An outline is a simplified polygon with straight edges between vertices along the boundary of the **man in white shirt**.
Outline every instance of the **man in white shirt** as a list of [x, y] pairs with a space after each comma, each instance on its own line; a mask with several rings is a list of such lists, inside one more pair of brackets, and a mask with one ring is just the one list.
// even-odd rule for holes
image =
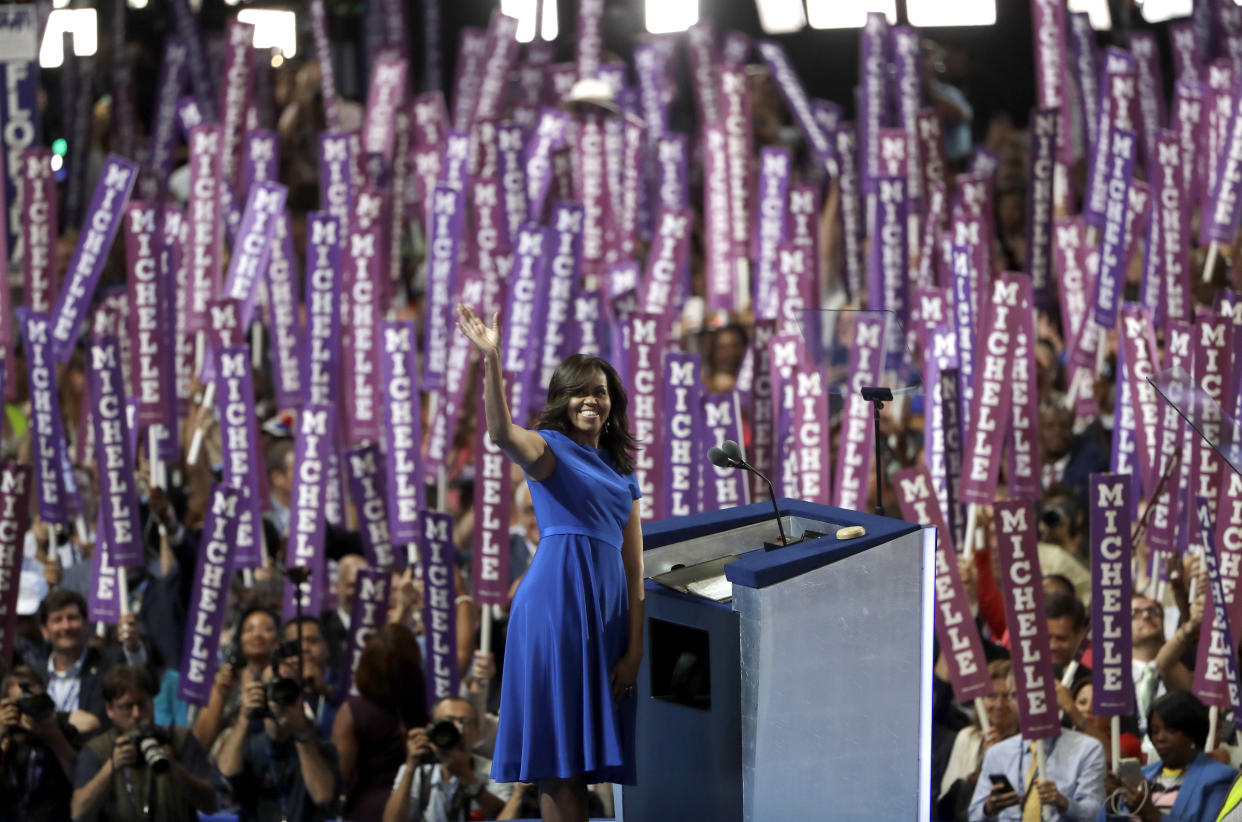
[[[1044, 809], [1052, 809], [1043, 819], [1058, 822], [1090, 822], [1095, 819], [1104, 801], [1105, 756], [1102, 746], [1095, 738], [1070, 730], [1062, 730], [1060, 737], [1044, 741], [1046, 758], [1045, 779], [1036, 779], [1037, 769], [1031, 768], [1035, 760], [1032, 741], [1017, 734], [994, 745], [986, 752], [970, 805], [969, 818], [972, 822], [995, 819], [1004, 822], [1021, 822], [1026, 804], [1039, 802]], [[1010, 787], [993, 786], [992, 774], [1005, 775]], [[1011, 692], [1014, 688], [1012, 675], [1006, 686]]]

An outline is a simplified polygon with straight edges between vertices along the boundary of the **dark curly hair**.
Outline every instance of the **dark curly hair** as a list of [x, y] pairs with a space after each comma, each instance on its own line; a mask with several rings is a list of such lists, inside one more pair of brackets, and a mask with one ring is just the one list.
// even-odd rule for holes
[[575, 353], [562, 361], [555, 371], [548, 386], [547, 403], [539, 415], [535, 425], [535, 429], [556, 430], [571, 437], [573, 429], [569, 421], [568, 406], [570, 397], [587, 393], [588, 382], [595, 372], [602, 372], [606, 379], [611, 408], [600, 438], [600, 446], [612, 459], [619, 473], [625, 476], [634, 472], [635, 456], [638, 446], [630, 432], [627, 412], [628, 402], [626, 391], [616, 370], [602, 358]]

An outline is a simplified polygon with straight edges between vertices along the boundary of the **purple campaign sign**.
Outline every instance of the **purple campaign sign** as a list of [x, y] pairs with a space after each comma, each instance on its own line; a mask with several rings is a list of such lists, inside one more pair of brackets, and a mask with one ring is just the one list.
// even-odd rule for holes
[[1113, 127], [1110, 131], [1107, 170], [1100, 172], [1106, 181], [1107, 196], [1104, 214], [1105, 221], [1101, 237], [1099, 271], [1097, 275], [1094, 319], [1097, 325], [1110, 329], [1115, 327], [1121, 294], [1124, 285], [1126, 256], [1124, 230], [1130, 186], [1133, 175], [1136, 147], [1134, 133]]
[[695, 24], [688, 29], [685, 36], [686, 53], [699, 123], [705, 124], [719, 122], [720, 112], [718, 81], [718, 68], [719, 58], [715, 44], [715, 34], [714, 25], [709, 21], [704, 20]]
[[419, 510], [426, 507], [423, 467], [420, 455], [422, 439], [420, 397], [418, 383], [416, 335], [413, 321], [386, 321], [381, 324], [381, 375], [385, 416], [385, 441], [387, 505], [391, 538], [394, 545], [413, 545], [418, 539]]
[[[1108, 181], [1114, 162], [1111, 158], [1113, 129], [1117, 128], [1129, 132], [1133, 140], [1137, 126], [1130, 116], [1137, 90], [1136, 68], [1132, 55], [1118, 48], [1108, 48], [1103, 75], [1103, 90], [1097, 107], [1098, 114], [1092, 115], [1098, 118], [1097, 137], [1089, 158], [1088, 183], [1083, 205], [1083, 214], [1088, 225], [1098, 228], [1104, 228], [1109, 197]], [[1138, 154], [1136, 148], [1131, 156]]]
[[463, 27], [460, 34], [459, 45], [455, 67], [455, 76], [452, 88], [453, 94], [452, 124], [455, 129], [464, 132], [469, 130], [471, 119], [475, 111], [482, 81], [483, 67], [487, 56], [488, 38], [486, 29], [474, 27]]
[[507, 302], [504, 315], [502, 350], [504, 359], [503, 370], [518, 376], [510, 385], [510, 407], [516, 423], [523, 425], [532, 411], [544, 403], [534, 379], [536, 368], [541, 370], [546, 302], [541, 296], [547, 293], [548, 264], [552, 249], [552, 236], [550, 230], [529, 223], [519, 230], [514, 252], [514, 262], [509, 276]]
[[879, 164], [879, 131], [889, 123], [887, 86], [888, 68], [886, 49], [888, 38], [888, 25], [884, 13], [867, 13], [866, 23], [860, 32], [860, 56], [858, 102], [858, 135], [862, 189], [867, 194], [873, 193], [873, 184]]
[[506, 221], [506, 236], [513, 240], [527, 218], [526, 183], [524, 166], [522, 162], [523, 138], [523, 130], [519, 125], [502, 123], [497, 130], [498, 157], [497, 162], [499, 179], [502, 189], [502, 196]]
[[643, 286], [644, 295], [643, 304], [644, 311], [663, 315], [667, 320], [676, 315], [680, 308], [680, 300], [687, 293], [681, 280], [684, 266], [690, 251], [690, 239], [694, 222], [693, 213], [688, 209], [674, 209], [663, 207], [657, 216], [655, 231], [647, 261], [647, 266]]
[[[293, 567], [305, 567], [311, 570], [309, 584], [302, 586], [302, 608], [305, 613], [316, 614], [322, 610], [326, 562], [324, 548], [325, 512], [323, 501], [327, 482], [333, 478], [329, 475], [329, 457], [335, 453], [335, 403], [309, 403], [300, 411], [295, 442], [294, 471], [286, 565]], [[293, 586], [286, 586], [283, 613], [285, 619], [296, 614]]]
[[1089, 487], [1092, 593], [1091, 626], [1093, 641], [1092, 679], [1094, 692], [1093, 712], [1103, 716], [1128, 716], [1134, 712], [1130, 604], [1133, 592], [1131, 568], [1131, 475], [1097, 474], [1091, 474]]
[[19, 165], [22, 188], [23, 217], [20, 228], [22, 246], [24, 298], [26, 307], [37, 313], [46, 313], [51, 311], [56, 299], [58, 264], [57, 254], [58, 218], [56, 183], [50, 165], [52, 152], [39, 148], [30, 148], [22, 152]]
[[1135, 436], [1138, 465], [1144, 489], [1154, 491], [1159, 479], [1159, 440], [1158, 431], [1161, 400], [1147, 378], [1155, 373], [1153, 360], [1155, 335], [1150, 314], [1132, 303], [1123, 303], [1121, 310], [1119, 341], [1123, 348], [1122, 360], [1126, 371], [1125, 380], [1131, 405], [1129, 416]]
[[403, 567], [407, 558], [394, 550], [389, 530], [384, 468], [378, 446], [373, 442], [344, 452], [343, 458], [346, 465], [351, 498], [358, 513], [359, 529], [366, 558], [371, 567], [387, 570], [394, 566]]
[[135, 477], [135, 456], [129, 444], [129, 425], [126, 418], [119, 349], [116, 338], [94, 339], [89, 346], [90, 364], [88, 379], [95, 443], [95, 459], [99, 481], [99, 504], [112, 565], [122, 568], [145, 565]]
[[159, 265], [160, 235], [156, 224], [158, 209], [153, 202], [133, 201], [126, 207], [125, 236], [129, 276], [128, 281], [130, 354], [131, 395], [138, 401], [138, 422], [141, 428], [153, 424], [166, 424], [173, 418], [169, 411], [175, 399], [173, 347], [175, 336], [170, 310], [174, 284]]
[[756, 47], [769, 69], [789, 110], [803, 132], [812, 151], [821, 165], [826, 165], [834, 158], [830, 136], [821, 127], [814, 114], [814, 108], [800, 79], [783, 48], [773, 41], [760, 41]]
[[[1033, 0], [1031, 6], [1038, 108], [1058, 110], [1065, 137], [1069, 137], [1071, 95], [1067, 87], [1069, 66], [1067, 61], [1065, 5], [1057, 0]], [[1071, 140], [1065, 139], [1061, 148], [1060, 157], [1065, 161], [1071, 160], [1073, 148]]]
[[223, 234], [223, 216], [218, 205], [222, 188], [220, 181], [220, 131], [218, 126], [203, 124], [192, 128], [189, 135], [190, 192], [187, 210], [189, 236], [187, 262], [189, 270], [189, 300], [187, 326], [189, 333], [208, 330], [208, 302], [214, 297], [219, 284]]
[[425, 668], [428, 708], [442, 697], [458, 694], [459, 677], [456, 649], [455, 565], [452, 532], [452, 517], [447, 513], [425, 512], [422, 518], [424, 526], [421, 542], [421, 566], [423, 571], [424, 589], [423, 623], [426, 642]]
[[221, 174], [226, 188], [238, 183], [240, 149], [246, 126], [246, 111], [252, 99], [254, 80], [254, 62], [252, 51], [254, 36], [254, 26], [231, 18], [226, 25], [222, 75], [224, 84], [221, 94]]
[[383, 158], [385, 167], [389, 167], [393, 159], [396, 110], [404, 101], [407, 75], [407, 62], [403, 58], [387, 54], [376, 57], [372, 62], [366, 110], [361, 137], [363, 156], [379, 155]]
[[1195, 676], [1192, 691], [1204, 704], [1233, 709], [1235, 716], [1235, 726], [1242, 720], [1237, 718], [1242, 710], [1242, 693], [1231, 625], [1227, 609], [1221, 603], [1229, 603], [1221, 558], [1212, 535], [1210, 504], [1208, 498], [1198, 497], [1194, 500], [1192, 515], [1204, 544], [1203, 558], [1208, 571], [1210, 592], [1202, 623], [1206, 630], [1201, 628], [1195, 668]]
[[[437, 402], [428, 421], [427, 437], [423, 450], [423, 457], [426, 461], [425, 471], [431, 473], [441, 466], [448, 468], [453, 457], [452, 444], [454, 440], [466, 387], [466, 378], [474, 353], [474, 346], [464, 334], [456, 333], [451, 338], [443, 389], [436, 396]], [[459, 300], [478, 315], [482, 315], [485, 295], [485, 281], [479, 271], [464, 269], [462, 273]]]
[[65, 458], [65, 439], [63, 434], [56, 380], [56, 370], [49, 349], [49, 332], [50, 322], [47, 315], [28, 313], [22, 308], [18, 308], [18, 316], [23, 328], [31, 404], [32, 456], [40, 519], [51, 524], [67, 524], [69, 520], [66, 495], [60, 468]]
[[441, 390], [444, 386], [450, 340], [452, 301], [457, 291], [456, 283], [458, 258], [465, 218], [465, 198], [463, 192], [441, 185], [435, 187], [428, 216], [428, 256], [427, 313], [424, 344], [425, 358], [423, 374], [423, 388], [428, 391]]
[[863, 262], [863, 225], [862, 204], [860, 196], [861, 184], [857, 162], [857, 141], [855, 132], [850, 123], [844, 123], [836, 133], [835, 140], [839, 165], [840, 204], [842, 228], [842, 243], [847, 291], [851, 298], [860, 301], [865, 288], [866, 273]]
[[67, 362], [75, 347], [79, 330], [101, 274], [112, 242], [120, 225], [124, 207], [139, 171], [134, 163], [110, 154], [104, 161], [90, 207], [83, 223], [83, 230], [68, 269], [67, 277], [53, 313], [54, 323], [49, 334], [53, 354], [59, 362]]
[[88, 611], [93, 620], [115, 625], [119, 620], [121, 613], [117, 580], [117, 570], [110, 560], [110, 552], [103, 523], [103, 513], [101, 509], [97, 512], [96, 525], [96, 545], [92, 572], [91, 587], [88, 599]]
[[922, 166], [917, 128], [921, 97], [922, 58], [920, 48], [920, 37], [916, 28], [908, 26], [896, 26], [891, 31], [891, 48], [894, 61], [897, 98], [897, 124], [906, 135], [906, 157], [907, 167], [906, 190], [908, 201], [908, 210], [913, 217], [921, 217], [924, 194], [922, 183]]
[[[588, 113], [578, 122], [577, 139], [578, 156], [575, 195], [584, 212], [582, 232], [582, 255], [591, 274], [599, 270], [605, 255], [605, 234], [609, 231], [613, 209], [609, 207], [609, 200], [621, 193], [609, 190], [605, 170], [605, 152], [603, 127], [599, 114]], [[554, 214], [554, 222], [559, 218]]]
[[[519, 23], [516, 19], [494, 12], [489, 25], [487, 51], [472, 118], [473, 122], [494, 119], [502, 115], [502, 103], [517, 55], [518, 46], [516, 35]], [[580, 50], [584, 47], [584, 32], [579, 29], [578, 36]], [[592, 71], [581, 76], [594, 76]], [[588, 4], [582, 3], [584, 9]]]
[[389, 570], [358, 570], [355, 585], [355, 592], [346, 647], [347, 659], [344, 671], [343, 692], [356, 696], [357, 690], [353, 684], [353, 676], [356, 671], [367, 642], [373, 634], [387, 622], [387, 610], [392, 576]]
[[312, 212], [308, 219], [305, 287], [306, 301], [306, 325], [305, 346], [302, 357], [302, 382], [305, 387], [307, 404], [320, 405], [337, 403], [340, 383], [339, 367], [340, 347], [340, 313], [338, 309], [341, 275], [342, 231], [340, 222], [334, 217], [323, 212]]
[[801, 333], [774, 337], [769, 340], [770, 373], [775, 434], [775, 469], [773, 480], [779, 496], [826, 504], [830, 501], [831, 465], [828, 443], [829, 416], [828, 395], [823, 373], [812, 361]]
[[964, 543], [966, 519], [964, 509], [960, 502], [961, 473], [964, 460], [962, 447], [964, 435], [960, 413], [960, 371], [956, 368], [948, 368], [940, 370], [939, 381], [940, 402], [942, 406], [944, 437], [944, 469], [945, 499], [948, 523], [956, 545]]
[[1010, 330], [1013, 334], [1010, 433], [1008, 438], [1009, 460], [1007, 466], [1010, 498], [1036, 500], [1042, 497], [1040, 469], [1042, 464], [1040, 456], [1038, 405], [1035, 317], [1031, 280], [1024, 278], [1020, 281], [1021, 303], [1026, 306], [1010, 318]]
[[836, 466], [836, 481], [834, 485], [833, 504], [848, 510], [862, 510], [868, 493], [873, 457], [871, 447], [873, 443], [872, 408], [859, 394], [860, 387], [875, 384], [883, 370], [884, 320], [880, 314], [861, 314], [855, 319], [853, 341], [850, 347], [850, 367], [849, 388], [841, 430]]
[[558, 203], [554, 208], [551, 229], [551, 246], [548, 265], [547, 290], [542, 292], [545, 305], [543, 346], [537, 386], [546, 386], [550, 384], [554, 371], [564, 357], [571, 353], [568, 349], [567, 340], [572, 329], [572, 297], [574, 285], [578, 282], [583, 253], [584, 227], [584, 209], [575, 203]]
[[753, 240], [752, 257], [754, 261], [755, 315], [759, 319], [776, 319], [778, 312], [778, 247], [785, 237], [785, 225], [791, 158], [787, 148], [765, 147], [760, 151], [757, 192], [755, 203], [756, 219]]
[[1239, 208], [1239, 199], [1242, 195], [1242, 117], [1238, 114], [1242, 105], [1242, 81], [1235, 84], [1232, 112], [1229, 121], [1226, 141], [1220, 154], [1214, 176], [1215, 184], [1202, 221], [1199, 238], [1200, 246], [1212, 243], [1229, 244], [1233, 242], [1242, 212]]
[[358, 132], [327, 132], [320, 135], [320, 159], [319, 168], [320, 208], [339, 220], [343, 229], [349, 222], [350, 205], [354, 196], [354, 189], [361, 181], [355, 180], [354, 169], [353, 145], [358, 139]]
[[1013, 656], [1013, 672], [1016, 686], [1020, 729], [1025, 740], [1059, 737], [1060, 729], [1053, 670], [1044, 605], [1044, 595], [1037, 546], [1034, 508], [1029, 501], [1006, 500], [996, 502], [994, 507], [1003, 600]]
[[[898, 130], [882, 129], [877, 137], [879, 150], [878, 163], [872, 179], [874, 196], [874, 220], [869, 233], [873, 239], [870, 245], [868, 309], [883, 309], [895, 312], [905, 328], [909, 318], [909, 257], [907, 233], [906, 158], [905, 153], [907, 144], [904, 134]], [[888, 355], [901, 354], [890, 349]]]
[[259, 477], [260, 465], [253, 387], [249, 364], [250, 352], [248, 346], [218, 347], [215, 352], [216, 382], [216, 397], [220, 417], [224, 467], [223, 477], [226, 484], [240, 491], [239, 516], [235, 545], [234, 565], [238, 568], [261, 567], [263, 560], [261, 548], [262, 533]]
[[654, 199], [658, 206], [669, 208], [683, 208], [689, 205], [688, 180], [688, 143], [685, 134], [670, 133], [661, 136], [655, 147], [656, 179], [656, 190]]
[[965, 460], [961, 493], [962, 502], [989, 505], [995, 498], [1003, 446], [1011, 412], [1013, 347], [1012, 330], [1020, 315], [1032, 311], [1030, 281], [1022, 274], [1002, 273], [993, 281], [990, 298], [982, 328], [980, 347], [983, 353], [975, 394], [971, 406], [969, 432], [964, 445]]
[[1155, 33], [1151, 31], [1134, 31], [1129, 33], [1129, 46], [1136, 59], [1138, 86], [1138, 100], [1140, 115], [1144, 165], [1148, 166], [1147, 158], [1151, 157], [1154, 151], [1154, 139], [1156, 132], [1165, 121], [1164, 105], [1165, 101], [1164, 82], [1160, 67], [1160, 54]]
[[178, 698], [203, 707], [209, 700], [217, 666], [219, 646], [226, 616], [230, 577], [233, 569], [233, 547], [239, 518], [239, 492], [225, 484], [217, 484], [212, 489], [206, 521], [202, 533], [202, 545], [196, 570], [196, 578], [187, 615], [178, 689]]
[[24, 542], [29, 516], [30, 470], [28, 466], [9, 461], [0, 463], [0, 660], [7, 666], [11, 664], [15, 647], [17, 620], [17, 604], [20, 588], [20, 577]]
[[298, 294], [293, 271], [295, 257], [287, 210], [277, 215], [271, 242], [266, 282], [269, 303], [272, 370], [277, 404], [284, 409], [299, 408], [304, 399], [304, 387], [300, 357], [302, 346], [301, 324], [299, 318]]
[[908, 521], [935, 528], [937, 533], [935, 592], [935, 632], [947, 665], [957, 701], [968, 701], [991, 692], [992, 686], [982, 645], [961, 578], [953, 538], [942, 514], [927, 466], [916, 465], [894, 474], [895, 488], [903, 517]]
[[696, 447], [702, 439], [700, 428], [702, 421], [698, 413], [702, 384], [700, 376], [700, 359], [697, 353], [668, 352], [664, 354], [662, 387], [663, 418], [661, 434], [663, 438], [662, 504], [665, 516], [683, 516], [700, 512], [697, 506], [703, 457]]
[[378, 404], [378, 387], [376, 377], [380, 315], [380, 289], [384, 267], [382, 243], [384, 198], [381, 192], [368, 184], [360, 188], [352, 206], [347, 247], [345, 251], [342, 277], [343, 303], [348, 305], [348, 322], [342, 322], [341, 328], [348, 331], [342, 341], [342, 385], [348, 401], [344, 408], [348, 441], [353, 444], [379, 439], [381, 414]]
[[[475, 427], [474, 447], [475, 485], [474, 503], [476, 515], [472, 538], [472, 575], [475, 601], [480, 604], [504, 605], [507, 599], [510, 579], [509, 558], [509, 528], [513, 495], [509, 461], [487, 432], [486, 425], [480, 424]], [[479, 390], [476, 408], [476, 420], [485, 420], [483, 392]]]
[[215, 119], [215, 102], [216, 98], [212, 83], [212, 74], [208, 61], [196, 15], [191, 9], [188, 0], [170, 0], [168, 5], [178, 37], [189, 47], [188, 57], [189, 77], [195, 96], [201, 100], [205, 115], [210, 121]]
[[635, 477], [641, 493], [641, 517], [644, 522], [663, 519], [663, 496], [657, 493], [657, 473], [661, 471], [659, 461], [664, 455], [661, 405], [663, 380], [660, 373], [662, 356], [665, 346], [665, 319], [662, 313], [637, 311], [628, 316], [629, 332], [627, 352], [627, 382], [631, 387], [630, 409], [632, 432], [639, 448], [635, 464]]
[[275, 224], [284, 210], [287, 193], [286, 186], [270, 182], [258, 182], [251, 187], [235, 239], [225, 282], [224, 295], [240, 302], [242, 327], [248, 327], [252, 319], [260, 279], [266, 271], [270, 260], [270, 247]]
[[[731, 233], [734, 257], [740, 260], [748, 256], [750, 247], [750, 216], [753, 140], [749, 89], [745, 68], [739, 67], [722, 69], [720, 74], [723, 148], [719, 153], [710, 151], [704, 153], [704, 178], [711, 184], [706, 165], [710, 160], [715, 166], [715, 173], [724, 172], [726, 181], [724, 185], [729, 204], [724, 219]], [[710, 211], [706, 211], [705, 219], [720, 219]], [[710, 132], [704, 130], [705, 140], [710, 141]], [[831, 153], [831, 141], [825, 146]], [[710, 195], [705, 194], [703, 199], [708, 200]], [[713, 190], [714, 197], [719, 195]]]
[[1056, 158], [1058, 126], [1058, 109], [1044, 108], [1031, 113], [1031, 144], [1029, 171], [1030, 185], [1027, 206], [1026, 238], [1027, 242], [1027, 272], [1031, 278], [1037, 304], [1049, 305], [1053, 302], [1054, 283], [1052, 267], [1054, 202], [1054, 165]]
[[564, 145], [569, 123], [566, 113], [553, 109], [542, 109], [535, 130], [528, 140], [523, 156], [523, 165], [526, 182], [527, 216], [529, 220], [538, 221], [543, 218], [547, 195], [552, 181], [552, 153]]
[[330, 42], [327, 32], [326, 18], [323, 0], [309, 0], [309, 9], [312, 33], [315, 45], [316, 58], [321, 75], [321, 92], [327, 130], [335, 130], [340, 128], [339, 100], [337, 94], [332, 62]]
[[[737, 390], [725, 393], [706, 393], [702, 395], [702, 423], [699, 427], [701, 438], [698, 447], [700, 454], [705, 454], [712, 446], [718, 446], [727, 439], [740, 443], [744, 441], [740, 398]], [[703, 466], [701, 512], [711, 512], [749, 503], [750, 499], [746, 472], [711, 465]]]

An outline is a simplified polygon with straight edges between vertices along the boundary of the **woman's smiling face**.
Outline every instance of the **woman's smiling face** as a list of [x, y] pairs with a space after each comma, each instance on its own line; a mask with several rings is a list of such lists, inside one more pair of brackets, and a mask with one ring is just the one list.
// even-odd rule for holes
[[582, 386], [575, 388], [568, 401], [567, 411], [571, 428], [579, 442], [596, 446], [611, 409], [611, 404], [606, 375], [600, 370], [595, 370]]

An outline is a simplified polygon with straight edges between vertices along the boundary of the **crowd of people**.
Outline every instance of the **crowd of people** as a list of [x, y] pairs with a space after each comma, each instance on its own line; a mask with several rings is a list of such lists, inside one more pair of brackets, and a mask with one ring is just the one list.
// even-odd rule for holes
[[[355, 661], [348, 645], [360, 572], [370, 569], [356, 511], [324, 526], [328, 578], [323, 611], [281, 619], [296, 472], [296, 410], [278, 406], [270, 356], [253, 362], [259, 459], [266, 490], [262, 566], [231, 574], [218, 665], [206, 704], [189, 704], [177, 696], [192, 592], [198, 577], [210, 498], [228, 448], [215, 406], [203, 402], [205, 383], [193, 380], [180, 424], [180, 448], [163, 484], [154, 484], [142, 449], [132, 467], [140, 502], [143, 563], [123, 568], [127, 598], [114, 625], [94, 618], [87, 603], [99, 564], [92, 527], [48, 524], [33, 514], [16, 558], [16, 633], [0, 678], [0, 821], [184, 819], [231, 809], [243, 820], [397, 820], [515, 819], [539, 816], [540, 800], [532, 785], [492, 780], [508, 610], [541, 541], [528, 479], [516, 464], [512, 469], [506, 602], [485, 612], [471, 597], [475, 522], [477, 397], [484, 381], [481, 363], [468, 364], [443, 473], [429, 472], [426, 495], [453, 520], [457, 693], [428, 700], [424, 582], [418, 567], [377, 569], [392, 574], [387, 613]], [[1242, 752], [1228, 709], [1216, 721], [1192, 690], [1209, 586], [1205, 562], [1193, 550], [1154, 569], [1143, 538], [1135, 544], [1131, 632], [1135, 712], [1121, 720], [1121, 761], [1112, 761], [1109, 719], [1092, 713], [1091, 560], [1087, 493], [1091, 476], [1116, 466], [1114, 436], [1124, 401], [1117, 390], [1119, 332], [1106, 335], [1090, 402], [1068, 402], [1075, 344], [1057, 303], [1036, 309], [1033, 354], [1038, 405], [1039, 535], [1046, 626], [1063, 730], [1038, 764], [1020, 728], [995, 524], [986, 505], [978, 509], [977, 548], [959, 559], [959, 571], [987, 655], [992, 691], [974, 703], [955, 699], [946, 662], [939, 658], [934, 686], [932, 818], [1026, 820], [1032, 801], [1065, 819], [1211, 820], [1239, 804], [1242, 792], [1232, 789]], [[993, 170], [988, 258], [998, 271], [1027, 268], [1031, 133], [1002, 115], [980, 124], [945, 67], [944, 50], [925, 40], [919, 70], [921, 103], [940, 119], [950, 174], [968, 174], [984, 158]], [[754, 447], [755, 409], [749, 394], [760, 350], [749, 299], [730, 312], [705, 312], [706, 220], [698, 218], [690, 245], [686, 296], [669, 349], [701, 354], [703, 391], [738, 394], [746, 448]], [[307, 243], [307, 213], [318, 200], [317, 136], [325, 124], [320, 63], [301, 57], [271, 71], [282, 180], [289, 187], [289, 228], [299, 263]], [[83, 508], [81, 521], [93, 524], [99, 503], [98, 473], [85, 446], [88, 360], [81, 345], [55, 378], [64, 434]], [[811, 154], [785, 90], [757, 55], [746, 59], [753, 157], [764, 147], [783, 146], [803, 160]], [[933, 433], [923, 400], [889, 405], [880, 423], [884, 460], [866, 497], [896, 498], [894, 472], [923, 462]], [[814, 294], [826, 304], [846, 305], [841, 184], [821, 171], [805, 177], [823, 189], [815, 224]], [[0, 433], [4, 460], [30, 463], [34, 446], [26, 345], [17, 339]], [[402, 279], [389, 316], [413, 320], [421, 338], [428, 307], [425, 235], [419, 227], [400, 246]], [[1221, 295], [1240, 291], [1236, 246], [1223, 248], [1202, 280], [1208, 248], [1192, 248], [1187, 285], [1201, 311], [1214, 311]], [[95, 108], [93, 169], [109, 146], [116, 98]], [[1136, 245], [1124, 269], [1124, 298], [1136, 301], [1145, 258]], [[102, 273], [104, 287], [126, 281], [125, 256], [119, 242]], [[612, 814], [612, 786], [601, 782], [586, 797], [593, 815]], [[1068, 169], [1072, 203], [1081, 199], [1088, 175], [1082, 153]], [[341, 124], [362, 125], [363, 105], [339, 99]], [[695, 161], [685, 184], [695, 204], [706, 185]], [[62, 271], [79, 238], [70, 228], [58, 242]], [[442, 404], [423, 393], [424, 432]], [[173, 173], [171, 195], [185, 197], [186, 173]], [[834, 460], [841, 435], [835, 407], [830, 451]], [[159, 60], [133, 43], [137, 65]], [[186, 459], [197, 433], [203, 439], [197, 462]], [[688, 119], [689, 101], [681, 101], [676, 119]]]

